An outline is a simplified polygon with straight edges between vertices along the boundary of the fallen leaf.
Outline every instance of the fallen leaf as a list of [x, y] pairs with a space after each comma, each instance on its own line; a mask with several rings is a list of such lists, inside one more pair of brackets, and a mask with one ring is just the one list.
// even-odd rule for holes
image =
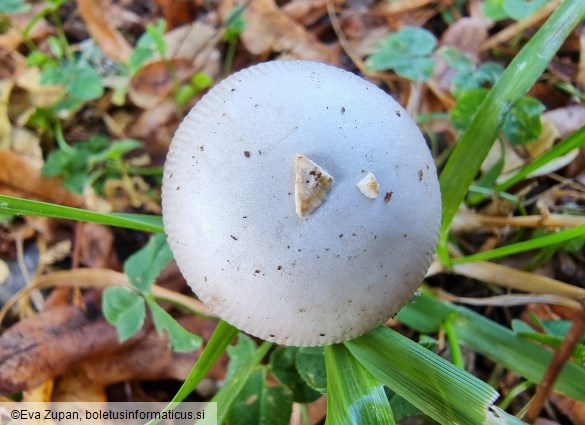
[[145, 141], [148, 151], [152, 157], [154, 164], [162, 164], [168, 151], [169, 145], [178, 124], [179, 119], [176, 105], [172, 100], [166, 99], [154, 108], [141, 113], [138, 118], [129, 130], [129, 136]]
[[0, 79], [12, 79], [21, 72], [27, 67], [26, 62], [26, 58], [16, 51], [10, 51], [0, 46]]
[[197, 17], [197, 8], [196, 3], [191, 1], [161, 0], [155, 0], [155, 2], [159, 7], [166, 22], [169, 30], [191, 22], [195, 21]]
[[492, 24], [488, 20], [477, 17], [463, 17], [449, 26], [442, 35], [438, 45], [455, 47], [459, 50], [469, 55], [476, 60], [478, 59], [480, 45], [488, 38], [488, 30]]
[[585, 28], [581, 26], [579, 33], [579, 58], [578, 71], [576, 79], [577, 85], [582, 92], [585, 88]]
[[19, 127], [15, 127], [12, 129], [11, 140], [11, 148], [15, 153], [27, 158], [31, 161], [31, 164], [41, 167], [44, 162], [42, 150], [40, 144], [40, 138], [33, 132], [27, 128]]
[[0, 285], [3, 285], [7, 280], [9, 276], [9, 270], [8, 266], [4, 260], [0, 259]]
[[[119, 345], [115, 328], [105, 321], [95, 310], [96, 306], [89, 306], [85, 312], [77, 306], [63, 306], [48, 310], [22, 320], [11, 327], [0, 336], [0, 393], [10, 394], [34, 388], [44, 382], [61, 374], [74, 364], [91, 355], [114, 351]], [[133, 343], [144, 334], [138, 334], [126, 344]]]
[[12, 14], [10, 17], [12, 23], [12, 27], [5, 33], [0, 35], [0, 47], [4, 48], [11, 51], [17, 49], [25, 40], [23, 36], [23, 31], [32, 21], [34, 17], [39, 17], [30, 29], [28, 33], [28, 39], [32, 40], [36, 40], [44, 38], [48, 35], [54, 33], [54, 28], [48, 21], [38, 15], [46, 5], [43, 3], [35, 3], [28, 12]]
[[[64, 89], [62, 86], [56, 85], [44, 85], [40, 83], [41, 73], [38, 68], [27, 68], [17, 75], [15, 81], [17, 87], [24, 89], [24, 98], [21, 102], [33, 109], [36, 107], [50, 107], [62, 96]], [[15, 99], [11, 99], [11, 103], [13, 103]]]
[[51, 401], [56, 402], [107, 402], [107, 395], [105, 385], [98, 381], [94, 380], [87, 376], [83, 370], [76, 365], [66, 371], [57, 381], [54, 388]]
[[[290, 57], [301, 59], [312, 60], [335, 64], [340, 62], [338, 46], [330, 47], [316, 40], [303, 26], [296, 22], [283, 12], [273, 0], [255, 0], [250, 2], [244, 13], [244, 18], [246, 22], [246, 28], [241, 35], [241, 41], [249, 52], [255, 55], [267, 55], [273, 52], [278, 52]], [[223, 10], [231, 10], [229, 6]]]
[[218, 49], [216, 48], [218, 32], [214, 27], [208, 24], [196, 21], [190, 24], [182, 26], [166, 33], [164, 37], [167, 44], [167, 52], [168, 58], [185, 59], [190, 61], [195, 70], [207, 72], [214, 80], [219, 74], [220, 68], [220, 57]]
[[22, 402], [31, 402], [42, 403], [49, 402], [51, 399], [54, 386], [54, 382], [51, 380], [49, 380], [44, 382], [38, 386], [30, 390], [23, 392]]
[[4, 79], [0, 81], [0, 149], [9, 149], [11, 142], [11, 124], [8, 115], [8, 108], [10, 93], [14, 84], [12, 80]]
[[79, 365], [80, 370], [93, 382], [103, 385], [109, 385], [124, 381], [173, 379], [184, 380], [198, 358], [198, 354], [192, 353], [175, 354], [170, 350], [168, 339], [158, 335], [156, 331], [152, 331], [137, 343], [115, 352], [91, 357], [83, 361]]
[[585, 125], [585, 106], [577, 105], [572, 105], [565, 107], [547, 111], [543, 113], [543, 116], [555, 126], [561, 139], [566, 137]]
[[177, 83], [180, 83], [191, 77], [195, 71], [189, 60], [178, 58], [165, 61], [152, 62], [144, 66], [135, 74], [131, 80], [128, 94], [131, 101], [136, 105], [144, 109], [151, 109], [158, 105], [164, 99], [170, 95]]
[[86, 25], [89, 32], [92, 37], [107, 56], [116, 61], [122, 63], [127, 63], [129, 57], [132, 52], [132, 48], [122, 34], [112, 25], [107, 13], [101, 0], [77, 0], [79, 12]]
[[40, 173], [40, 168], [38, 164], [27, 158], [10, 151], [0, 151], [0, 193], [11, 194], [22, 197], [56, 203], [62, 205], [79, 207], [84, 203], [82, 198], [69, 192], [61, 186], [60, 179], [42, 177]]
[[562, 414], [566, 416], [572, 421], [573, 425], [585, 425], [585, 402], [575, 400], [557, 393], [551, 394], [551, 399], [554, 405], [560, 410]]
[[[504, 151], [504, 166], [499, 177], [496, 182], [501, 182], [506, 180], [512, 176], [520, 169], [548, 150], [553, 146], [555, 141], [560, 136], [556, 126], [550, 122], [546, 116], [541, 117], [542, 129], [541, 134], [537, 140], [528, 144], [516, 147], [508, 143], [503, 143]], [[529, 177], [534, 177], [548, 174], [558, 170], [564, 167], [575, 159], [578, 153], [578, 149], [575, 149], [570, 152], [557, 158], [530, 174]], [[488, 154], [481, 168], [484, 173], [500, 161], [502, 145], [499, 143], [495, 143]]]
[[315, 23], [325, 15], [327, 14], [327, 0], [293, 0], [282, 5], [282, 11], [293, 20], [305, 26], [311, 25]]
[[82, 236], [78, 239], [79, 247], [80, 262], [87, 267], [98, 268], [114, 267], [116, 264], [115, 257], [115, 253], [113, 249], [114, 238], [113, 233], [110, 227], [105, 226], [93, 223], [80, 223], [78, 230]]
[[557, 422], [552, 420], [541, 418], [537, 418], [535, 422], [534, 421], [534, 425], [561, 425]]

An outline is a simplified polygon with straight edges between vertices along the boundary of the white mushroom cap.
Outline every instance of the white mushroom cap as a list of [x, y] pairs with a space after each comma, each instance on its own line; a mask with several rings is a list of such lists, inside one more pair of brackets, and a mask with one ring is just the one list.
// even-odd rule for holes
[[[307, 61], [276, 61], [253, 66], [230, 76], [211, 90], [190, 112], [174, 135], [165, 167], [163, 187], [163, 217], [169, 243], [181, 271], [196, 294], [219, 316], [249, 334], [286, 345], [309, 346], [335, 343], [358, 336], [385, 322], [412, 296], [428, 269], [437, 241], [441, 212], [441, 199], [434, 162], [419, 130], [403, 108], [392, 98], [372, 84], [355, 75], [331, 66]], [[297, 215], [298, 154], [330, 175], [322, 201], [312, 211]], [[381, 194], [373, 199], [360, 191], [358, 184], [372, 172]]]

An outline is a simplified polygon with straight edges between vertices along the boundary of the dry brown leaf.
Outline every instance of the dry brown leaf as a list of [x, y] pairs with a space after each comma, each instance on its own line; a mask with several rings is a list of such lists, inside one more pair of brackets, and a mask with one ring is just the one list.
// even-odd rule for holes
[[248, 51], [255, 55], [264, 55], [274, 52], [279, 52], [290, 58], [313, 60], [334, 64], [340, 63], [338, 47], [329, 47], [315, 39], [304, 27], [293, 20], [282, 11], [273, 0], [255, 0], [250, 2], [244, 14], [244, 18], [246, 22], [246, 28], [241, 37], [242, 42]]
[[566, 107], [547, 111], [543, 113], [543, 117], [545, 118], [555, 126], [561, 139], [566, 137], [585, 125], [585, 106], [577, 105], [571, 105]]
[[0, 285], [4, 284], [7, 280], [10, 272], [9, 268], [7, 264], [4, 260], [0, 259]]
[[100, 355], [89, 358], [80, 363], [79, 367], [90, 380], [101, 385], [109, 385], [120, 382], [132, 380], [151, 380], [170, 379], [185, 380], [198, 357], [196, 353], [174, 353], [170, 350], [168, 339], [161, 337], [154, 330], [134, 345], [106, 355]]
[[117, 62], [124, 63], [128, 62], [129, 57], [132, 52], [132, 47], [122, 35], [111, 23], [112, 21], [108, 18], [107, 13], [101, 0], [77, 0], [79, 12], [87, 27], [90, 34], [104, 53], [106, 55]]
[[195, 71], [189, 60], [177, 58], [166, 61], [162, 61], [152, 62], [142, 67], [134, 76], [131, 80], [128, 95], [132, 102], [143, 109], [152, 109], [159, 104], [171, 93], [176, 83], [182, 82], [190, 77]]
[[312, 25], [327, 14], [327, 0], [293, 0], [282, 5], [282, 11], [293, 20], [305, 26]]
[[210, 25], [202, 22], [193, 22], [192, 24], [183, 26], [175, 29], [165, 34], [165, 40], [167, 44], [167, 58], [186, 59], [190, 61], [194, 69], [206, 72], [215, 79], [219, 76], [221, 67], [220, 60], [221, 56], [216, 47], [219, 35], [217, 29]]
[[49, 402], [51, 399], [54, 387], [54, 380], [49, 380], [44, 382], [38, 386], [27, 391], [23, 391], [23, 402], [40, 402], [42, 403]]
[[399, 1], [386, 2], [380, 7], [380, 11], [385, 15], [395, 15], [413, 11], [413, 10], [421, 8], [427, 5], [436, 1], [437, 0], [397, 0]]
[[[14, 14], [10, 15], [12, 26], [6, 33], [0, 35], [0, 47], [4, 48], [11, 51], [16, 49], [24, 42], [23, 31], [32, 20], [35, 16], [36, 17], [45, 6], [43, 3], [37, 3], [27, 12]], [[27, 37], [31, 40], [35, 40], [44, 38], [54, 32], [54, 28], [48, 21], [41, 17], [30, 29]]]
[[543, 418], [537, 418], [535, 422], [534, 421], [534, 425], [561, 425], [556, 421], [555, 421]]
[[581, 26], [579, 33], [579, 56], [578, 71], [576, 79], [576, 83], [581, 91], [585, 90], [585, 27]]
[[585, 402], [575, 400], [561, 394], [553, 393], [551, 395], [551, 399], [556, 407], [566, 416], [572, 421], [573, 425], [585, 425]]
[[69, 192], [61, 186], [61, 179], [53, 178], [48, 178], [40, 176], [40, 168], [38, 164], [30, 160], [11, 151], [0, 151], [0, 193], [11, 194], [18, 196], [56, 203], [62, 205], [79, 207], [84, 203], [82, 198]]
[[439, 44], [442, 46], [452, 46], [472, 57], [476, 61], [478, 58], [480, 45], [487, 39], [488, 34], [488, 30], [491, 25], [488, 20], [477, 17], [463, 17], [449, 26], [442, 35]]
[[25, 69], [27, 68], [26, 62], [26, 58], [16, 51], [11, 51], [4, 48], [0, 45], [0, 79], [13, 79], [15, 75], [17, 75]]
[[189, 59], [193, 62], [197, 56], [217, 34], [217, 30], [213, 27], [207, 24], [200, 22], [194, 22], [190, 24], [182, 26], [166, 33], [164, 37], [167, 44], [167, 53], [169, 58], [176, 58]]
[[537, 294], [548, 294], [575, 299], [585, 299], [585, 289], [575, 286], [544, 276], [485, 261], [473, 261], [475, 262], [455, 264], [452, 268], [452, 271], [457, 274], [483, 281], [525, 292]]
[[12, 127], [8, 115], [8, 107], [10, 94], [14, 83], [12, 80], [4, 79], [0, 81], [0, 149], [10, 149]]
[[[508, 143], [495, 143], [490, 150], [481, 167], [482, 171], [485, 172], [494, 166], [500, 159], [502, 155], [502, 145], [504, 149], [503, 155], [504, 159], [504, 166], [496, 182], [503, 182], [512, 176], [520, 169], [548, 150], [553, 146], [555, 141], [559, 136], [559, 131], [544, 115], [541, 119], [542, 127], [542, 132], [538, 139], [528, 144], [519, 146], [514, 146]], [[575, 159], [578, 153], [578, 148], [554, 160], [532, 173], [529, 177], [533, 177], [551, 173], [565, 166]]]
[[176, 104], [171, 99], [166, 99], [154, 108], [143, 112], [138, 117], [138, 118], [129, 130], [129, 136], [145, 141], [148, 147], [148, 152], [152, 155], [154, 163], [163, 163], [168, 151], [169, 145], [179, 121]]
[[114, 238], [113, 233], [110, 227], [100, 225], [93, 223], [80, 223], [78, 229], [81, 236], [78, 240], [80, 261], [84, 266], [95, 268], [103, 268], [112, 267], [116, 265], [114, 248]]
[[107, 402], [107, 395], [105, 387], [102, 383], [96, 381], [88, 377], [80, 367], [75, 366], [67, 370], [57, 381], [54, 388], [51, 401], [56, 402]]
[[[116, 330], [100, 316], [95, 316], [95, 305], [87, 313], [76, 306], [64, 306], [48, 310], [22, 320], [4, 332], [0, 338], [0, 392], [10, 394], [33, 388], [42, 383], [65, 372], [70, 366], [91, 355], [112, 351], [119, 346]], [[134, 342], [144, 334], [140, 333], [126, 344]]]
[[[54, 85], [44, 85], [40, 83], [41, 73], [38, 68], [28, 68], [19, 73], [15, 78], [16, 86], [25, 90], [25, 92], [20, 100], [22, 107], [18, 109], [24, 109], [25, 106], [33, 110], [34, 110], [34, 107], [50, 107], [62, 96], [64, 89], [62, 86]], [[19, 103], [19, 101], [14, 99], [14, 96], [11, 100], [11, 104]]]
[[15, 153], [27, 158], [32, 162], [30, 163], [41, 167], [44, 162], [42, 150], [40, 144], [40, 138], [32, 131], [26, 128], [19, 127], [15, 127], [12, 129], [11, 140], [11, 148]]
[[155, 2], [159, 7], [166, 22], [168, 29], [173, 29], [182, 25], [195, 21], [197, 16], [197, 8], [196, 3], [190, 0], [155, 0]]

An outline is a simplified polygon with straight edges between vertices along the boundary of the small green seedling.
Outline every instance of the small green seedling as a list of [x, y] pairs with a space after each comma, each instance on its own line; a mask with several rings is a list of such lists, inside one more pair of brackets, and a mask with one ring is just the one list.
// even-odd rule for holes
[[435, 36], [430, 32], [424, 29], [416, 27], [406, 27], [390, 35], [380, 43], [375, 53], [368, 57], [366, 61], [366, 66], [370, 69], [378, 71], [382, 71], [392, 69], [399, 75], [405, 78], [415, 81], [424, 81], [430, 79], [433, 72], [435, 63], [432, 54], [437, 44]]
[[148, 305], [154, 325], [160, 335], [166, 330], [171, 346], [174, 351], [183, 352], [193, 351], [201, 345], [202, 341], [200, 337], [189, 332], [179, 325], [176, 320], [157, 304], [151, 293], [151, 288], [160, 272], [171, 261], [172, 256], [165, 238], [162, 234], [152, 235], [148, 243], [125, 261], [124, 270], [129, 279], [131, 287], [109, 287], [104, 291], [102, 300], [104, 316], [116, 328], [120, 341], [124, 341], [136, 334], [142, 328], [146, 315], [146, 305]]

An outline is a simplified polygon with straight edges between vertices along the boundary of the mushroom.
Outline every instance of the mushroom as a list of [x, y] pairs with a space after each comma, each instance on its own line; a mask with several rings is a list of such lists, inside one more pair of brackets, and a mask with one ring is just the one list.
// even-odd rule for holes
[[253, 66], [232, 75], [214, 87], [187, 115], [172, 140], [163, 176], [163, 218], [168, 240], [180, 270], [195, 293], [220, 317], [249, 334], [285, 345], [314, 346], [340, 342], [360, 335], [390, 319], [413, 294], [427, 271], [436, 246], [441, 214], [441, 197], [434, 163], [421, 132], [406, 112], [391, 96], [358, 76], [332, 66], [308, 61], [273, 61]]

